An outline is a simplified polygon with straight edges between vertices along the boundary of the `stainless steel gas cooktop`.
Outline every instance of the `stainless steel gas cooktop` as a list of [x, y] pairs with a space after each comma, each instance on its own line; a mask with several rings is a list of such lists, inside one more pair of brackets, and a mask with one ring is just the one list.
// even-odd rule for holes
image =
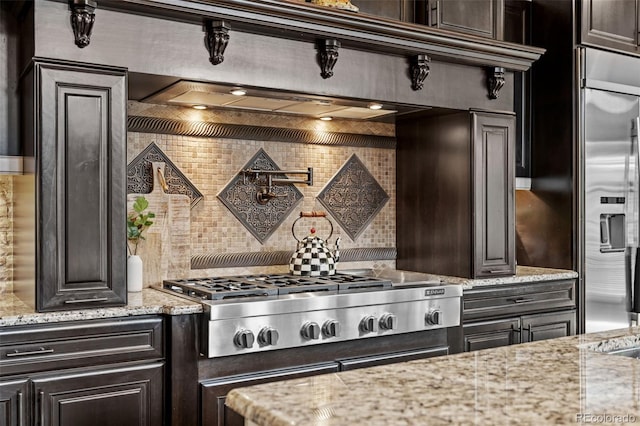
[[460, 320], [462, 290], [460, 286], [443, 284], [432, 276], [407, 272], [395, 271], [379, 274], [366, 270], [359, 270], [352, 273], [339, 273], [330, 276], [314, 277], [266, 274], [171, 280], [163, 281], [163, 290], [203, 303], [205, 318], [202, 338], [205, 355], [209, 358], [343, 341], [459, 326]]

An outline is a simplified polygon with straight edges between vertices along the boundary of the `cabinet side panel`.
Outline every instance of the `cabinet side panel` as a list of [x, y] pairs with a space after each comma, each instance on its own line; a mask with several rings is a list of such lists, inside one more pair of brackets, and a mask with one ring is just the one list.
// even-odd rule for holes
[[470, 185], [471, 179], [469, 121], [467, 112], [434, 116], [418, 116], [399, 121], [396, 128], [398, 141], [397, 158], [397, 241], [398, 253], [397, 266], [401, 269], [468, 277], [471, 271], [471, 208]]

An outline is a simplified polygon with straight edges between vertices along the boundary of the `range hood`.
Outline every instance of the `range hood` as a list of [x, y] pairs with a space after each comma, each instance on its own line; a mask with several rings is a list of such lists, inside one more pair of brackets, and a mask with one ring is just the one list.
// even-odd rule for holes
[[[424, 107], [418, 108], [402, 105], [392, 105], [379, 103], [374, 100], [349, 99], [310, 94], [305, 94], [242, 86], [232, 86], [206, 82], [177, 79], [167, 85], [167, 78], [162, 79], [146, 74], [142, 75], [131, 73], [129, 79], [129, 98], [147, 103], [192, 107], [236, 109], [283, 114], [299, 115], [316, 118], [328, 117], [355, 120], [392, 121], [397, 115], [418, 110], [429, 109]], [[237, 90], [241, 90], [242, 95], [232, 94]], [[157, 86], [166, 83], [161, 87]]]

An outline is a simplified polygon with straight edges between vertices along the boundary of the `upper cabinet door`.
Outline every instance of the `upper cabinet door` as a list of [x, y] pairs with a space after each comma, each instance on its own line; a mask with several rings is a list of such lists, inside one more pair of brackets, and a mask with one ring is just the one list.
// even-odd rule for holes
[[515, 116], [473, 112], [472, 117], [473, 138], [474, 214], [473, 218], [474, 250], [474, 277], [484, 277], [515, 274], [515, 258], [514, 159]]
[[582, 0], [581, 17], [581, 43], [589, 44], [627, 52], [640, 53], [639, 43], [640, 7], [640, 0]]
[[36, 108], [37, 216], [37, 307], [39, 311], [122, 305], [126, 303], [126, 74], [121, 70], [106, 70], [55, 64], [36, 63], [35, 68]]
[[444, 29], [495, 39], [503, 40], [504, 0], [429, 0], [427, 6], [427, 16], [429, 25]]

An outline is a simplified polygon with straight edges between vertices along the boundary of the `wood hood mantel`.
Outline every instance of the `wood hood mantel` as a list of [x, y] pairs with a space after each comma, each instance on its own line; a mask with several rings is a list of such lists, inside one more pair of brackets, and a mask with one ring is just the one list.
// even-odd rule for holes
[[[160, 17], [168, 17], [190, 22], [202, 22], [208, 20], [228, 20], [234, 30], [301, 40], [336, 39], [345, 47], [396, 55], [412, 56], [424, 53], [437, 60], [481, 66], [502, 67], [514, 71], [525, 71], [544, 53], [544, 49], [462, 34], [430, 27], [313, 5], [301, 2], [281, 0], [202, 0], [198, 1], [176, 0], [101, 0], [98, 7], [119, 10], [127, 10]], [[95, 25], [99, 25], [99, 10]]]

